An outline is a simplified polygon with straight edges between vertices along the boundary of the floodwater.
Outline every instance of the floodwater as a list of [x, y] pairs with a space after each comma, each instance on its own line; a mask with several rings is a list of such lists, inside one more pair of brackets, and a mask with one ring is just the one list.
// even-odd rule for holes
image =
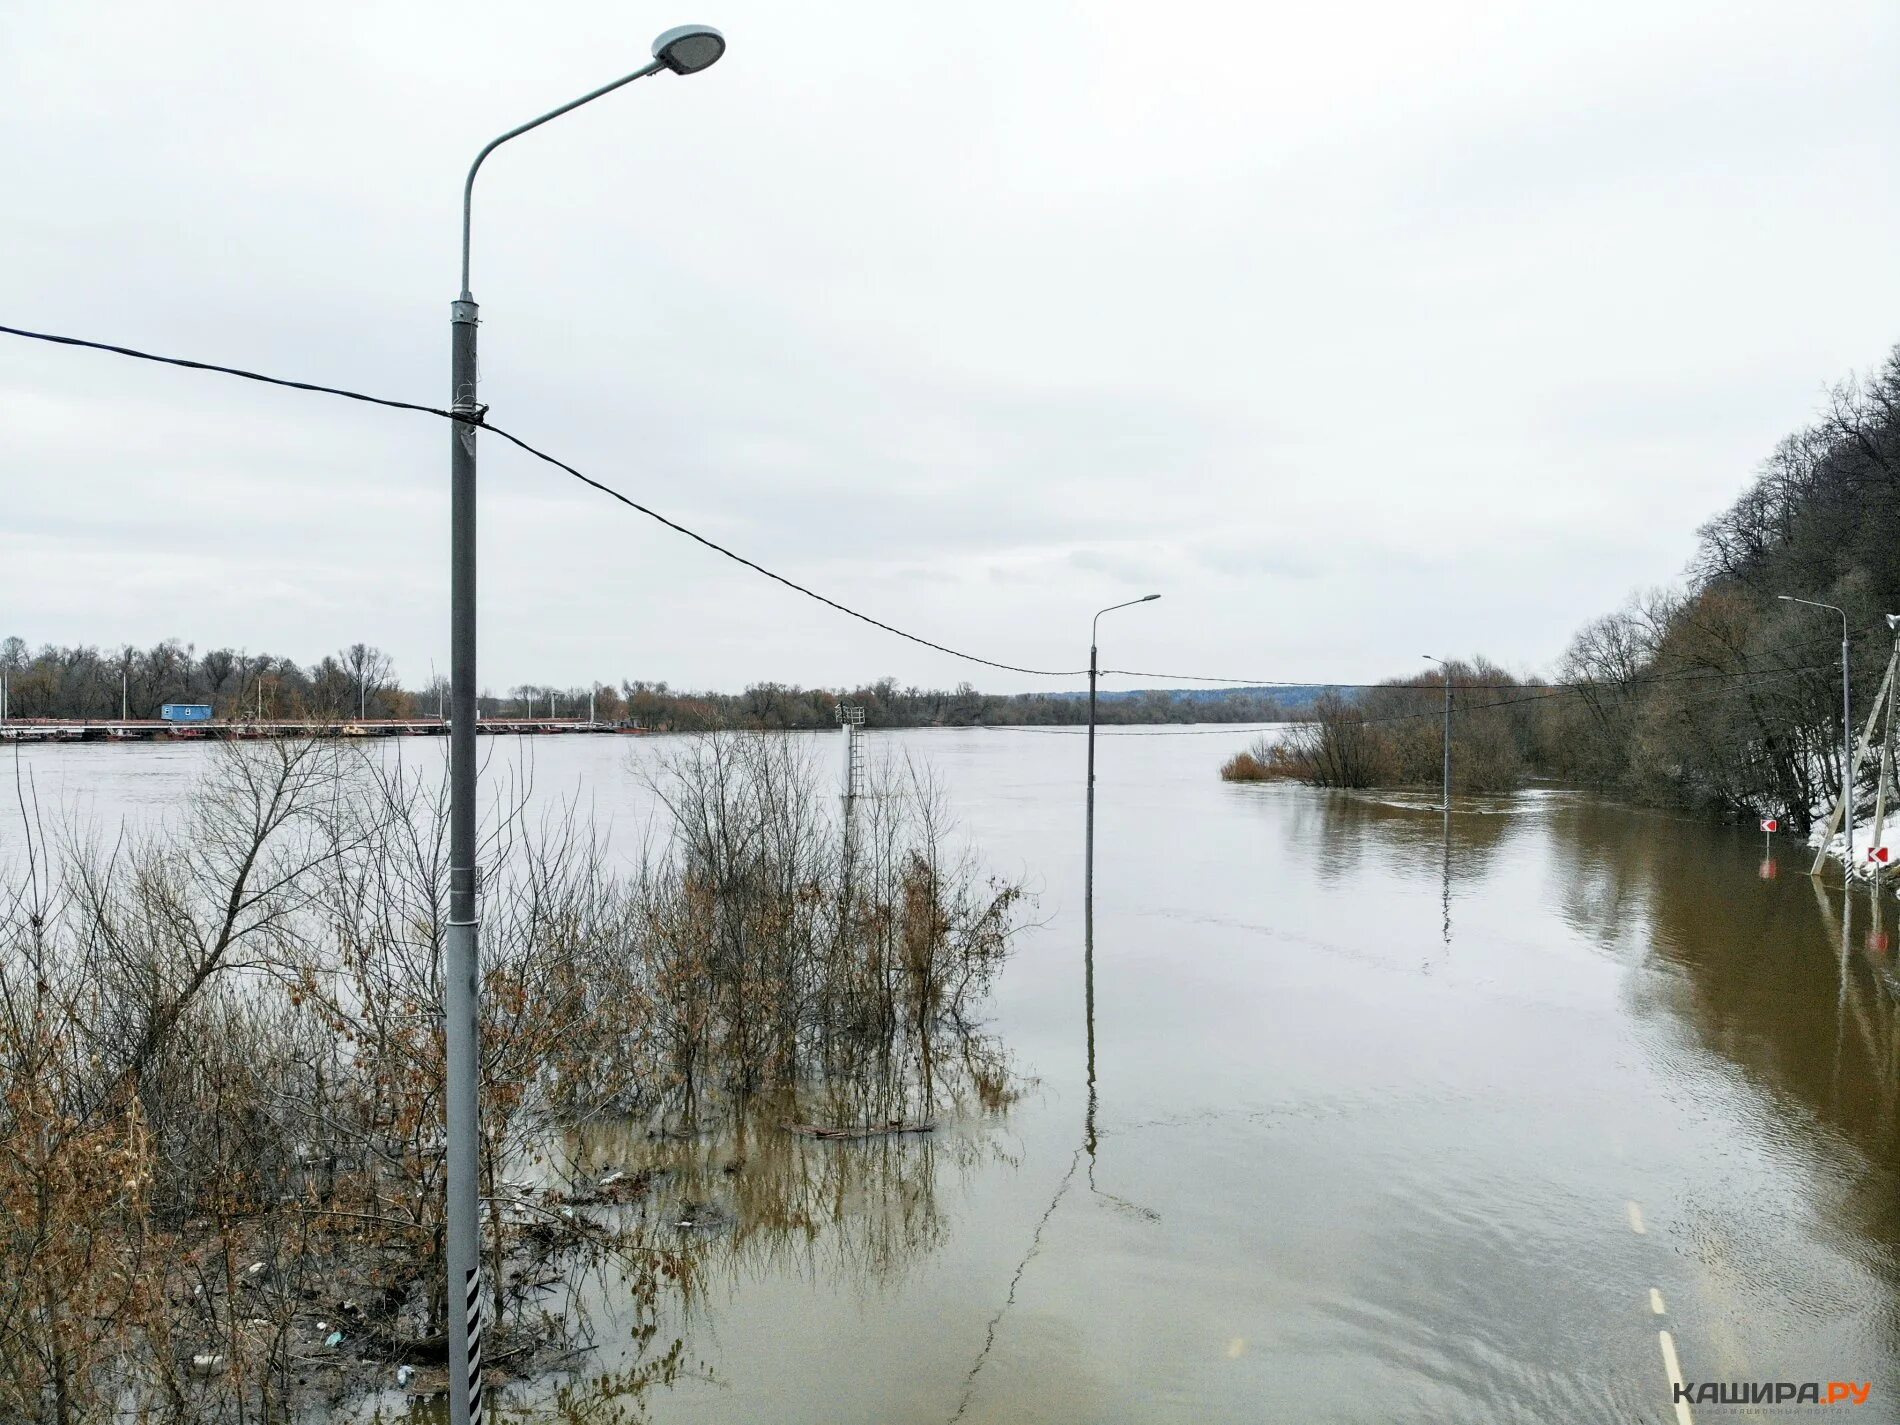
[[[706, 1266], [691, 1304], [662, 1307], [652, 1336], [617, 1325], [611, 1282], [598, 1288], [605, 1321], [584, 1374], [631, 1369], [683, 1342], [665, 1382], [623, 1398], [635, 1420], [780, 1422], [1674, 1421], [1660, 1333], [1668, 1332], [1688, 1380], [1873, 1382], [1859, 1419], [1900, 1420], [1900, 990], [1888, 944], [1896, 908], [1809, 878], [1802, 847], [1549, 790], [1456, 806], [1448, 822], [1421, 797], [1372, 797], [1219, 782], [1216, 766], [1244, 738], [1116, 729], [1101, 737], [1092, 937], [1081, 886], [1083, 739], [1066, 733], [967, 730], [872, 734], [871, 750], [925, 758], [943, 778], [962, 833], [996, 871], [1025, 878], [1038, 898], [984, 1026], [1008, 1056], [1019, 1097], [974, 1108], [927, 1137], [832, 1144], [773, 1132], [708, 1153], [703, 1208], [725, 1227], [699, 1236]], [[80, 799], [101, 824], [175, 806], [205, 748], [84, 747], [25, 750], [42, 802]], [[552, 737], [518, 744], [533, 756], [537, 797], [575, 792], [619, 830], [646, 824], [627, 757], [652, 755], [654, 742]], [[679, 1149], [609, 1132], [589, 1147], [627, 1162]], [[580, 1385], [561, 1418], [584, 1419], [599, 1385]], [[556, 1418], [546, 1394], [515, 1393], [534, 1418]]]

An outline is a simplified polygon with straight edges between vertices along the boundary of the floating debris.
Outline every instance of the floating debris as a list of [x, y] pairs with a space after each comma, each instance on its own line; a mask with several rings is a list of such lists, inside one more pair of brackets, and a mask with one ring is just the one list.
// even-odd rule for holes
[[681, 1204], [681, 1216], [673, 1223], [678, 1229], [694, 1231], [711, 1231], [729, 1227], [734, 1221], [732, 1214], [715, 1204], [689, 1200]]

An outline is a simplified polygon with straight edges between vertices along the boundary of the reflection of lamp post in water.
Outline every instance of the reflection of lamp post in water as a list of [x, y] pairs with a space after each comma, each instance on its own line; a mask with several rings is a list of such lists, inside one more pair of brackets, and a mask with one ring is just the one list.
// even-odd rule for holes
[[[1836, 1039], [1831, 1079], [1831, 1095], [1834, 1105], [1838, 1108], [1842, 1045], [1849, 978], [1851, 972], [1851, 921], [1852, 887], [1851, 881], [1844, 887], [1842, 922], [1841, 948], [1837, 1002]], [[1816, 883], [1817, 896], [1822, 893]]]
[[1442, 820], [1443, 824], [1442, 837], [1443, 852], [1441, 882], [1442, 889], [1441, 893], [1443, 918], [1442, 923], [1442, 932], [1444, 943], [1449, 946], [1451, 939], [1450, 897], [1451, 860], [1450, 827], [1450, 811], [1448, 803], [1443, 812]]
[[1097, 1141], [1096, 1116], [1097, 1106], [1096, 1057], [1094, 1020], [1094, 997], [1092, 899], [1085, 899], [1085, 1005], [1086, 1027], [1086, 1079], [1087, 1097], [1085, 1145], [1090, 1159], [1091, 1185], [1093, 1181], [1093, 1167]]

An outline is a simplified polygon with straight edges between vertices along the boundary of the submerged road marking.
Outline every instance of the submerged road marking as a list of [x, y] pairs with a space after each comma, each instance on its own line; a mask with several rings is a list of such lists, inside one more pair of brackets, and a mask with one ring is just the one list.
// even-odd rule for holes
[[1626, 1204], [1626, 1214], [1632, 1231], [1639, 1235], [1645, 1235], [1646, 1231], [1640, 1206], [1633, 1200], [1628, 1200]]
[[[1658, 1334], [1666, 1371], [1672, 1387], [1680, 1386], [1684, 1383], [1672, 1336], [1668, 1330], [1661, 1330]], [[1693, 1417], [1687, 1402], [1677, 1399], [1673, 1405], [1679, 1425], [1693, 1425]]]
[[1665, 1315], [1665, 1304], [1662, 1296], [1656, 1288], [1650, 1288], [1649, 1295], [1651, 1308], [1653, 1313], [1657, 1315]]

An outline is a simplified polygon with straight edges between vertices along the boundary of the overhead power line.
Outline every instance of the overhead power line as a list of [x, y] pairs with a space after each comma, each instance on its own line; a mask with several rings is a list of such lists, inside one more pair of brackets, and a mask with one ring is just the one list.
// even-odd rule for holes
[[[393, 399], [338, 386], [294, 380], [234, 366], [155, 353], [122, 345], [0, 324], [0, 334], [64, 346], [98, 351], [146, 362], [225, 375], [262, 384], [475, 424], [567, 475], [706, 548], [831, 609], [897, 637], [966, 662], [1034, 677], [1071, 678], [1086, 676], [1087, 669], [1052, 670], [1017, 665], [973, 654], [904, 630], [818, 592], [724, 546], [542, 450], [504, 428], [436, 406]], [[1619, 680], [1599, 680], [1558, 683], [1453, 683], [1461, 691], [1498, 691], [1541, 688], [1564, 694], [1596, 690], [1621, 690], [1666, 681], [1760, 676], [1753, 671], [1687, 670]], [[1347, 683], [1318, 680], [1222, 677], [1212, 675], [1108, 669], [1101, 676], [1139, 677], [1184, 682], [1222, 683], [1239, 687], [1320, 688], [1360, 691], [1408, 687], [1403, 683]], [[1466, 707], [1472, 710], [1538, 700], [1532, 697]], [[1833, 666], [1824, 664], [1771, 672], [1810, 672]], [[1220, 735], [1199, 731], [1148, 735]]]
[[[1455, 714], [1554, 701], [1562, 698], [1577, 697], [1598, 689], [1594, 686], [1578, 685], [1514, 685], [1532, 696], [1493, 700], [1488, 702], [1453, 704]], [[1741, 679], [1762, 680], [1795, 676], [1823, 670], [1832, 670], [1829, 663], [1711, 675], [1726, 681]], [[1354, 725], [1368, 726], [1443, 717], [1442, 708], [1420, 712], [1354, 719]], [[1439, 688], [1421, 688], [1405, 690], [1436, 696]], [[1718, 690], [1709, 690], [1704, 700], [1712, 700], [1719, 695]], [[1454, 685], [1455, 692], [1462, 685]]]
[[481, 428], [515, 445], [524, 452], [563, 471], [575, 479], [717, 553], [852, 618], [899, 637], [965, 661], [1007, 671], [1041, 677], [1085, 677], [1088, 670], [1049, 670], [1013, 665], [971, 654], [916, 635], [838, 602], [729, 549], [658, 512], [536, 447], [505, 429], [483, 421]]
[[[1454, 715], [1544, 703], [1580, 696], [1595, 689], [1588, 686], [1519, 684], [1515, 685], [1476, 685], [1515, 689], [1530, 695], [1475, 703], [1454, 703]], [[1312, 720], [1307, 718], [1293, 718], [1269, 724], [1109, 731], [1099, 729], [1097, 736], [1209, 736], [1260, 733]], [[1354, 726], [1377, 726], [1414, 721], [1443, 719], [1443, 708], [1437, 706], [1421, 712], [1355, 718], [1349, 706], [1343, 715]], [[1816, 664], [1719, 675], [1725, 681], [1737, 679], [1766, 680], [1828, 670], [1832, 665]], [[979, 724], [977, 730], [1084, 736], [1085, 728]], [[1436, 703], [1439, 687], [1406, 687], [1401, 684], [1397, 690], [1431, 696]], [[1720, 696], [1720, 690], [1709, 689], [1691, 705], [1702, 706]], [[1454, 691], [1463, 691], [1474, 685], [1457, 684]], [[1336, 684], [1327, 686], [1346, 687], [1355, 685]], [[1383, 688], [1393, 685], [1364, 685]]]
[[454, 419], [454, 413], [444, 408], [386, 398], [344, 388], [298, 381], [231, 366], [157, 354], [119, 345], [0, 325], [0, 333], [54, 344], [100, 351], [158, 364], [228, 375], [264, 384], [296, 390], [334, 396], [369, 404]]
[[341, 387], [291, 380], [232, 366], [158, 354], [131, 347], [0, 325], [0, 333], [49, 343], [95, 350], [153, 363], [232, 376], [283, 388], [334, 396], [370, 404], [475, 424], [527, 453], [714, 552], [830, 608], [893, 635], [967, 662], [1030, 676], [1061, 678], [1085, 677], [1088, 669], [1052, 670], [1015, 665], [969, 653], [917, 635], [855, 609], [761, 565], [649, 507], [539, 449], [517, 435], [476, 417], [473, 421], [448, 409], [381, 397]]
[[[1129, 730], [1112, 730], [1113, 724], [1106, 728], [1098, 723], [1097, 737], [1152, 736], [1213, 736], [1260, 733], [1284, 728], [1297, 718], [1284, 722], [1196, 727]], [[1017, 724], [971, 724], [973, 730], [1004, 733], [1013, 732], [1077, 736], [1085, 736], [1086, 726], [1033, 726]]]
[[[1318, 679], [1301, 680], [1227, 677], [1141, 670], [1103, 669], [1099, 676], [1139, 677], [1175, 681], [1231, 684], [1240, 692], [1250, 687], [1364, 691], [1423, 689], [1442, 690], [1442, 681], [1419, 683], [1390, 679], [1379, 682], [1342, 682]], [[1469, 682], [1453, 678], [1453, 686], [1456, 691], [1501, 691], [1536, 688], [1616, 691], [1669, 681], [1753, 676], [1754, 670], [1688, 669], [1654, 674], [1637, 674], [1628, 679], [1603, 679], [1499, 682]], [[1835, 646], [1835, 639], [1804, 639], [1789, 646], [1796, 648]], [[1874, 636], [1870, 631], [1853, 635], [1858, 639]]]

